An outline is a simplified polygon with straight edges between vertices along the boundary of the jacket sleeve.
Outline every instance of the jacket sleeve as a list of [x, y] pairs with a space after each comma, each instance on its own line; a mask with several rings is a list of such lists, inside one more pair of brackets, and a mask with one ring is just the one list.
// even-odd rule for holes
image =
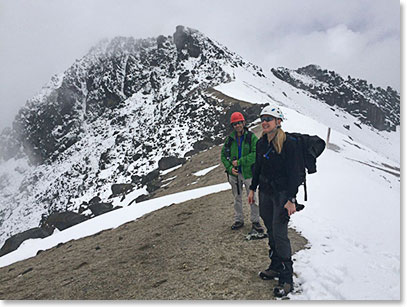
[[225, 143], [222, 148], [221, 153], [221, 160], [226, 170], [229, 174], [231, 174], [233, 166], [232, 164], [227, 158], [225, 154], [225, 148], [227, 140], [226, 139]]
[[287, 177], [288, 181], [287, 194], [288, 199], [295, 198], [298, 192], [298, 187], [300, 183], [300, 176], [299, 167], [298, 156], [296, 152], [297, 149], [292, 142], [286, 142], [286, 161], [285, 161]]
[[238, 166], [243, 166], [247, 165], [250, 166], [255, 163], [256, 157], [256, 146], [258, 139], [254, 133], [253, 133], [251, 137], [251, 146], [249, 155], [243, 156], [238, 160]]
[[259, 149], [260, 142], [256, 142], [255, 161], [254, 167], [253, 169], [252, 180], [251, 184], [249, 188], [251, 190], [256, 191], [257, 187], [259, 183], [259, 180], [261, 168], [262, 158], [262, 154]]

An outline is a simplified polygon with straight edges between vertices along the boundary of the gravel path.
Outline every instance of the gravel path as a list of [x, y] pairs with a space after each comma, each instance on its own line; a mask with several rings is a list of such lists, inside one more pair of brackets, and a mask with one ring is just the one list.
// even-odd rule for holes
[[[251, 241], [245, 240], [245, 236], [250, 230], [248, 206], [245, 202], [246, 226], [234, 232], [230, 229], [233, 219], [233, 200], [231, 191], [224, 191], [179, 204], [169, 206], [146, 215], [137, 220], [80, 240], [74, 240], [40, 253], [35, 257], [11, 265], [0, 269], [0, 300], [22, 299], [33, 300], [58, 299], [70, 300], [101, 299], [111, 300], [126, 299], [138, 300], [151, 299], [157, 300], [178, 299], [228, 299], [261, 300], [273, 299], [272, 289], [277, 282], [260, 280], [257, 273], [269, 265], [267, 239]], [[168, 178], [176, 176], [166, 187], [156, 192], [154, 196], [160, 196], [196, 187], [225, 182], [226, 176], [221, 165], [203, 177], [195, 177], [192, 173], [219, 163], [220, 146], [216, 147], [193, 157], [182, 167], [163, 177]], [[294, 253], [305, 246], [306, 240], [290, 228], [289, 234]]]

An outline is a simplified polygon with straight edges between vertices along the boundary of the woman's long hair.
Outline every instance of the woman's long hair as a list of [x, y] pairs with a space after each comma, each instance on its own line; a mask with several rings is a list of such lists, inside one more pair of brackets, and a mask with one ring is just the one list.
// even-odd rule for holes
[[276, 151], [280, 154], [283, 148], [283, 145], [286, 139], [286, 135], [284, 131], [280, 128], [278, 128], [277, 132], [273, 140], [273, 144], [275, 148]]
[[[286, 135], [284, 131], [283, 131], [280, 126], [277, 130], [276, 134], [272, 140], [274, 147], [278, 154], [280, 154], [283, 148], [283, 145], [286, 139]], [[265, 134], [263, 131], [262, 136]]]

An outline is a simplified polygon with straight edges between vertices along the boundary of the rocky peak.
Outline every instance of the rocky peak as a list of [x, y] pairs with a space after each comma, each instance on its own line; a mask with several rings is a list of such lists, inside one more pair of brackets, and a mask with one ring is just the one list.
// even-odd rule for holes
[[192, 57], [196, 58], [202, 53], [200, 46], [198, 38], [197, 40], [198, 31], [180, 25], [176, 27], [176, 31], [173, 36], [174, 42], [179, 53], [182, 54], [183, 51], [187, 51], [183, 54], [187, 54]]
[[[0, 161], [14, 163], [12, 158], [24, 158], [32, 165], [16, 172], [0, 172], [0, 187], [8, 187], [7, 191], [0, 189], [0, 203], [8, 204], [0, 214], [0, 239], [16, 230], [16, 224], [24, 229], [28, 216], [31, 222], [27, 226], [33, 227], [44, 212], [56, 212], [62, 210], [78, 211], [80, 204], [96, 196], [106, 199], [109, 195], [111, 183], [132, 184], [139, 189], [144, 185], [143, 178], [159, 167], [158, 163], [161, 159], [171, 157], [178, 160], [222, 142], [229, 126], [224, 116], [230, 112], [231, 105], [226, 105], [210, 91], [213, 87], [233, 80], [233, 70], [239, 67], [260, 78], [262, 70], [195, 30], [179, 26], [173, 36], [160, 35], [156, 38], [138, 39], [122, 37], [101, 41], [62, 74], [54, 78], [40, 94], [30, 100], [18, 113], [11, 128], [4, 130], [0, 136]], [[250, 107], [245, 107], [243, 112], [248, 111]]]

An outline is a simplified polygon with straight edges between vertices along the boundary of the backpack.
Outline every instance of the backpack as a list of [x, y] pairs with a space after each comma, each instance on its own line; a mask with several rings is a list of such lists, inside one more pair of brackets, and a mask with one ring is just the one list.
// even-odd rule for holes
[[324, 140], [317, 136], [311, 136], [306, 134], [296, 133], [290, 133], [286, 133], [287, 138], [289, 138], [295, 141], [299, 169], [298, 169], [300, 181], [297, 186], [304, 185], [304, 200], [307, 201], [306, 178], [306, 173], [312, 174], [317, 172], [316, 163], [316, 159], [321, 155], [325, 148], [326, 144]]

